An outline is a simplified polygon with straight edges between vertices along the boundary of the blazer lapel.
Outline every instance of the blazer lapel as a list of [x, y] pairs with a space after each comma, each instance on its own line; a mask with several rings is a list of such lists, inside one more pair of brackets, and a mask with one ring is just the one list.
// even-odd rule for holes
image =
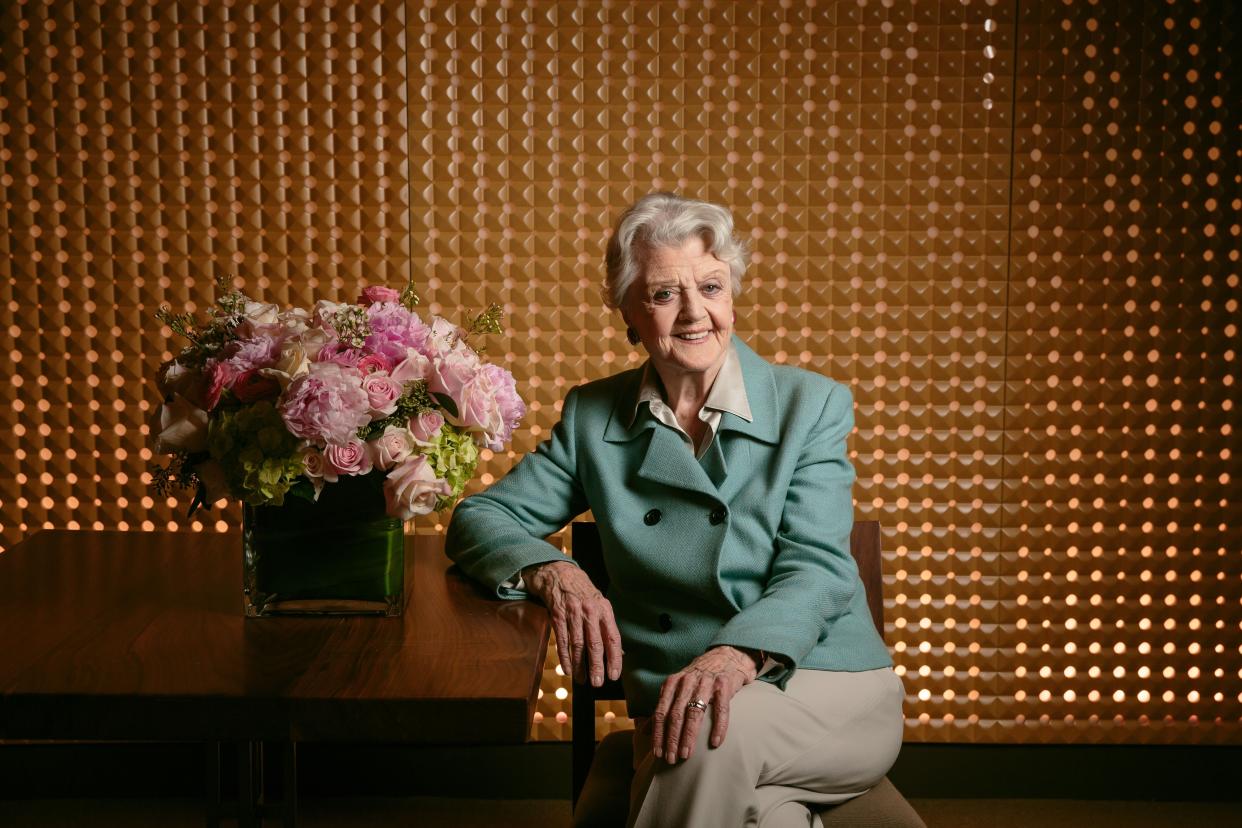
[[[695, 491], [719, 500], [719, 492], [683, 439], [670, 428], [653, 422], [651, 438], [638, 473], [639, 477], [679, 489]], [[647, 419], [653, 419], [647, 414]]]
[[642, 375], [642, 368], [633, 371], [630, 380], [617, 398], [604, 434], [604, 441], [614, 443], [634, 442], [631, 452], [641, 451], [639, 440], [645, 433], [650, 435], [637, 474], [641, 478], [683, 490], [695, 491], [719, 499], [717, 487], [708, 476], [680, 435], [656, 420], [645, 405], [635, 415], [635, 406]]

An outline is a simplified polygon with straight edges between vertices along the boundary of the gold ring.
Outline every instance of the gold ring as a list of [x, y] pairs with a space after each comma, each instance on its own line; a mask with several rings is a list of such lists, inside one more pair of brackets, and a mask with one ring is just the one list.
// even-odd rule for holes
[[702, 711], [706, 711], [707, 707], [707, 703], [701, 699], [695, 699], [687, 704], [687, 709], [696, 708]]

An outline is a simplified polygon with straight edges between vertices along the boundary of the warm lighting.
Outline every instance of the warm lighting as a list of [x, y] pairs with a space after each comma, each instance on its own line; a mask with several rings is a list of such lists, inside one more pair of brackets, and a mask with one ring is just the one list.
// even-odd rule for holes
[[[0, 258], [0, 431], [11, 451], [0, 487], [0, 552], [40, 526], [135, 531], [233, 532], [240, 510], [223, 502], [187, 518], [183, 501], [147, 491], [153, 366], [172, 355], [151, 314], [160, 305], [205, 309], [215, 276], [231, 277], [282, 304], [306, 304], [311, 294], [350, 301], [361, 282], [418, 279], [427, 310], [501, 303], [507, 331], [488, 340], [489, 355], [515, 371], [531, 412], [506, 451], [485, 451], [472, 493], [493, 482], [551, 432], [570, 387], [642, 361], [596, 296], [607, 229], [626, 200], [647, 189], [670, 188], [730, 203], [755, 255], [738, 308], [739, 332], [764, 355], [836, 377], [855, 394], [857, 431], [850, 436], [858, 517], [883, 524], [886, 639], [907, 689], [907, 740], [941, 741], [946, 724], [965, 741], [1187, 741], [1209, 729], [1234, 742], [1242, 729], [1236, 552], [1242, 548], [1232, 448], [1238, 375], [1239, 209], [1236, 147], [1219, 56], [1199, 53], [1193, 79], [1185, 66], [1202, 36], [1193, 2], [1162, 3], [1160, 33], [1146, 53], [1092, 2], [997, 4], [668, 4], [662, 41], [649, 18], [599, 2], [556, 23], [575, 59], [528, 69], [520, 56], [551, 49], [539, 4], [466, 3], [478, 43], [455, 32], [444, 3], [345, 0], [280, 32], [246, 0], [221, 5], [208, 42], [200, 38], [203, 3], [171, 0], [159, 21], [140, 4], [66, 4], [29, 0], [7, 13], [6, 47], [39, 72], [29, 85], [8, 74], [0, 109], [0, 198], [7, 255]], [[566, 737], [571, 683], [550, 654], [535, 715], [535, 739]], [[91, 35], [104, 13], [124, 62], [98, 69]], [[605, 729], [628, 726], [622, 705], [601, 705]], [[298, 37], [324, 45], [310, 63], [296, 56]], [[348, 106], [326, 106], [327, 88], [348, 96]], [[556, 88], [556, 98], [528, 98], [533, 89]], [[442, 532], [447, 514], [418, 525]]]

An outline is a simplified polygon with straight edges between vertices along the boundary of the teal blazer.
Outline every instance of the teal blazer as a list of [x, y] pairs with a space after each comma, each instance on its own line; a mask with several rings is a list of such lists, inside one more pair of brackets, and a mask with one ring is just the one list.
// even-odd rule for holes
[[734, 337], [753, 422], [724, 412], [714, 442], [700, 461], [680, 435], [654, 418], [646, 405], [633, 415], [643, 369], [630, 370], [572, 389], [563, 402], [562, 417], [548, 439], [487, 490], [460, 502], [448, 527], [446, 551], [465, 572], [506, 598], [525, 598], [525, 593], [507, 588], [524, 566], [567, 558], [542, 539], [590, 508], [599, 527], [604, 560], [611, 578], [609, 593], [624, 647], [622, 678], [631, 717], [651, 714], [664, 680], [710, 647], [723, 644], [766, 651], [783, 665], [763, 678], [782, 688], [796, 668], [849, 671], [876, 669], [893, 663], [872, 621], [857, 568], [849, 550], [854, 472], [845, 445], [853, 426], [852, 398], [848, 387], [803, 369], [771, 365]]

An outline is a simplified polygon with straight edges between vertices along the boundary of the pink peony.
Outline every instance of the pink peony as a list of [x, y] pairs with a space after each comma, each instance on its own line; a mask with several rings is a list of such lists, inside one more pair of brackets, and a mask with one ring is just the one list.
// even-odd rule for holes
[[393, 363], [388, 357], [380, 354], [368, 354], [360, 359], [356, 366], [359, 371], [364, 374], [370, 374], [380, 371], [387, 373], [391, 371]]
[[460, 410], [462, 391], [478, 372], [479, 364], [478, 355], [462, 342], [455, 347], [444, 353], [434, 362], [432, 372], [429, 378], [429, 388], [432, 392], [444, 394], [452, 398]]
[[458, 402], [459, 410], [455, 423], [481, 435], [481, 444], [493, 450], [500, 450], [508, 440], [515, 426], [525, 412], [525, 407], [517, 393], [514, 379], [510, 373], [497, 365], [487, 364], [482, 366], [471, 380], [463, 386]]
[[424, 444], [431, 444], [436, 438], [444, 423], [444, 417], [437, 411], [426, 411], [410, 419], [409, 424], [409, 431], [417, 442]]
[[495, 451], [503, 449], [504, 444], [508, 443], [514, 430], [526, 412], [526, 407], [517, 391], [515, 379], [511, 373], [498, 365], [488, 363], [482, 367], [480, 373], [489, 377], [494, 390], [494, 398], [500, 413], [501, 426], [498, 431], [490, 433], [488, 447]]
[[240, 338], [230, 342], [221, 349], [219, 358], [231, 365], [235, 373], [239, 374], [250, 369], [269, 367], [280, 361], [281, 347], [287, 331], [280, 324], [262, 325], [246, 321], [236, 328]]
[[433, 511], [439, 498], [450, 495], [452, 490], [446, 480], [436, 478], [427, 458], [420, 454], [413, 454], [390, 471], [383, 485], [388, 515], [404, 520]]
[[290, 382], [279, 408], [282, 416], [291, 433], [303, 438], [319, 442], [343, 444], [355, 437], [357, 430], [371, 421], [369, 397], [361, 386], [361, 377], [353, 369], [346, 369], [332, 362], [318, 362], [311, 365], [307, 373]]
[[364, 288], [357, 304], [366, 305], [385, 302], [396, 303], [400, 301], [400, 295], [399, 291], [385, 286], [375, 285]]
[[371, 333], [367, 338], [366, 345], [369, 351], [387, 356], [395, 363], [405, 358], [407, 349], [413, 348], [425, 353], [430, 332], [418, 316], [401, 305], [390, 303], [372, 304], [367, 310]]
[[266, 400], [274, 399], [280, 395], [282, 388], [278, 380], [260, 373], [263, 369], [253, 368], [240, 373], [234, 381], [232, 391], [239, 401], [245, 404]]
[[357, 369], [363, 357], [362, 351], [352, 348], [338, 340], [332, 340], [320, 349], [314, 359], [318, 362], [332, 362], [344, 366]]
[[372, 440], [368, 444], [374, 466], [384, 471], [388, 471], [408, 457], [412, 451], [410, 432], [406, 429], [395, 426], [388, 426], [380, 436]]
[[370, 407], [369, 412], [372, 418], [378, 419], [392, 414], [396, 409], [398, 399], [402, 396], [403, 390], [402, 385], [394, 380], [388, 375], [380, 373], [373, 373], [362, 377], [362, 388], [367, 393]]
[[355, 437], [344, 443], [339, 444], [333, 443], [328, 444], [323, 450], [323, 457], [327, 466], [337, 475], [356, 475], [365, 474], [371, 471], [374, 466], [366, 443]]

